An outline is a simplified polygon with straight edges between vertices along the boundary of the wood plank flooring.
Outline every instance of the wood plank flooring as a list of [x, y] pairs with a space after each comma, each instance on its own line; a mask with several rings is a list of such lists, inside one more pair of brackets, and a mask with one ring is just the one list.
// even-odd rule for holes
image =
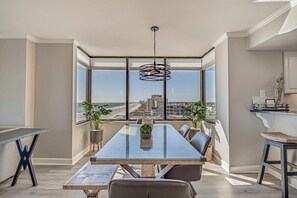
[[[280, 198], [281, 195], [280, 190], [280, 181], [276, 178], [268, 174], [264, 178], [264, 185], [258, 185], [256, 182], [256, 174], [229, 174], [224, 172], [219, 166], [214, 163], [208, 163], [204, 167], [203, 175], [201, 180], [197, 182], [193, 182], [193, 185], [198, 193], [197, 198]], [[21, 174], [18, 183], [15, 187], [10, 187], [12, 179], [8, 179], [0, 184], [0, 198], [59, 198], [86, 198], [85, 194], [81, 191], [62, 190], [62, 185], [81, 167], [88, 161], [90, 156], [87, 155], [74, 166], [35, 166], [37, 177], [39, 184], [37, 187], [32, 187], [30, 177], [27, 171]], [[120, 167], [115, 175], [115, 178], [130, 177], [128, 173], [127, 174]], [[290, 198], [297, 197], [297, 190], [290, 187]], [[101, 191], [99, 198], [107, 198], [107, 191]], [[140, 173], [140, 166], [135, 166], [138, 170]]]

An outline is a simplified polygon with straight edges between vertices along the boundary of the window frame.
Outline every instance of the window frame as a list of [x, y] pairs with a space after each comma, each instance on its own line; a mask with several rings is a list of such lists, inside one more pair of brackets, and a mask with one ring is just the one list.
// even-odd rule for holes
[[[77, 73], [78, 69], [77, 71], [78, 66], [84, 67], [86, 70], [86, 92], [85, 94], [87, 103], [88, 102], [90, 102], [90, 89], [91, 85], [90, 80], [90, 74], [91, 70], [89, 66], [87, 66], [78, 60], [76, 62], [76, 95], [75, 102], [76, 100], [75, 104], [77, 104], [78, 100], [77, 102]], [[75, 105], [75, 121], [76, 125], [77, 125], [88, 122], [88, 120], [86, 119], [78, 121], [77, 121], [76, 117], [77, 111], [77, 105]]]
[[[206, 73], [205, 75], [206, 70], [212, 67], [214, 67], [216, 70], [216, 66], [214, 61], [211, 61], [211, 62], [207, 64], [208, 65], [202, 67], [201, 73], [202, 77], [201, 76], [202, 84], [202, 89], [201, 93], [202, 93], [203, 100], [202, 100], [206, 106]], [[215, 123], [216, 118], [217, 119], [217, 115], [216, 113], [216, 117], [215, 119], [206, 118], [205, 120], [210, 123]], [[215, 89], [216, 91], [216, 86]]]
[[[125, 99], [124, 104], [125, 102], [126, 108], [126, 114], [125, 119], [101, 119], [104, 120], [121, 121], [126, 121], [128, 120], [127, 109], [130, 110], [127, 107], [127, 78], [128, 80], [127, 75], [130, 75], [128, 74], [127, 73], [127, 61], [128, 61], [125, 57], [125, 66], [123, 68], [119, 67], [114, 67], [116, 68], [111, 69], [107, 66], [102, 67], [100, 66], [92, 66], [92, 63], [90, 65], [90, 76], [91, 76], [89, 81], [90, 85], [89, 98], [89, 102], [92, 103], [92, 86], [93, 88], [92, 79], [92, 72], [93, 70], [97, 71], [104, 70], [120, 70], [125, 71], [125, 75], [126, 75], [125, 79], [126, 87], [124, 86], [126, 88]], [[112, 59], [118, 59], [116, 58], [115, 58], [109, 57]], [[123, 59], [124, 58], [117, 58], [119, 59]], [[89, 61], [92, 62], [91, 60]]]
[[[89, 55], [90, 61], [90, 66], [86, 68], [88, 69], [87, 76], [87, 96], [88, 102], [92, 102], [91, 100], [92, 92], [91, 94], [92, 86], [92, 70], [97, 70], [99, 69], [95, 67], [97, 66], [92, 66], [92, 60], [93, 58], [112, 59], [125, 59], [126, 61], [126, 69], [125, 67], [126, 73], [126, 106], [126, 119], [111, 119], [114, 121], [134, 121], [137, 119], [130, 119], [129, 116], [129, 108], [130, 82], [129, 74], [130, 70], [129, 66], [130, 60], [131, 59], [144, 59], [155, 58], [152, 56], [94, 56], [90, 57]], [[168, 119], [167, 116], [167, 82], [164, 78], [163, 83], [163, 103], [164, 109], [163, 107], [164, 114], [163, 119], [157, 119], [157, 121], [189, 121], [189, 119]], [[201, 64], [201, 67], [195, 69], [200, 71], [200, 93], [201, 101], [205, 102], [204, 97], [205, 93], [204, 86], [205, 88], [204, 75], [204, 69]], [[157, 59], [162, 59], [164, 60], [164, 64], [166, 64], [168, 59], [198, 59], [202, 61], [202, 57], [174, 57], [170, 56], [166, 57], [162, 56], [158, 56]], [[80, 124], [86, 122], [88, 120], [84, 121], [76, 122], [76, 124]], [[183, 69], [187, 71], [187, 68]]]

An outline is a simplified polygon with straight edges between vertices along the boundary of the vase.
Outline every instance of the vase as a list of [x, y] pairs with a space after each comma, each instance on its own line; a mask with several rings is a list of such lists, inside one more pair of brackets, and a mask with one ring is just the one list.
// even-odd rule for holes
[[93, 143], [97, 143], [102, 142], [103, 138], [103, 129], [98, 129], [100, 130], [91, 130], [90, 133], [90, 142]]
[[141, 138], [146, 139], [150, 139], [151, 137], [151, 133], [147, 134], [143, 133], [141, 133]]

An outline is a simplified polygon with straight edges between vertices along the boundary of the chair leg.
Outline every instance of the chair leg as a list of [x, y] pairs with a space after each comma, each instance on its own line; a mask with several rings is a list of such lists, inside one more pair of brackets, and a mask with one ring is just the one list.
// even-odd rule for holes
[[287, 166], [287, 149], [284, 145], [280, 148], [281, 154], [281, 186], [282, 194], [282, 198], [287, 198], [289, 197], [288, 188], [288, 183]]
[[262, 157], [260, 166], [260, 170], [258, 174], [257, 183], [260, 184], [261, 184], [264, 176], [265, 171], [265, 167], [264, 163], [267, 161], [269, 153], [270, 148], [270, 144], [267, 143], [267, 141], [265, 141]]
[[194, 188], [190, 181], [187, 183], [190, 185], [193, 196], [193, 198], [197, 195], [197, 193]]

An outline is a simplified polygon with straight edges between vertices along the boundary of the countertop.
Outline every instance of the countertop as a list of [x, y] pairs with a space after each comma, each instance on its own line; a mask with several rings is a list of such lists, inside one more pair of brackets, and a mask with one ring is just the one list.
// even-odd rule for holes
[[297, 116], [297, 110], [283, 111], [277, 111], [261, 110], [250, 110], [250, 112], [260, 113], [273, 114], [284, 115]]

